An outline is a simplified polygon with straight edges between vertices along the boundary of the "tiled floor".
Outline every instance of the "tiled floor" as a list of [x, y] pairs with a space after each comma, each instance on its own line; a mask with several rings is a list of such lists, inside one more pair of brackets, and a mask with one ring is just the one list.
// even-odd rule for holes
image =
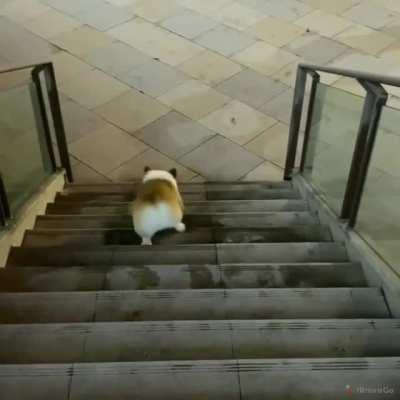
[[[75, 176], [78, 181], [127, 181], [139, 178], [145, 165], [160, 168], [178, 167], [182, 181], [200, 181], [204, 179], [239, 180], [280, 180], [285, 154], [296, 65], [303, 61], [395, 75], [400, 75], [400, 1], [390, 0], [51, 0], [0, 0], [0, 69], [49, 60], [54, 61]], [[360, 87], [348, 80], [329, 77], [327, 81], [337, 87], [357, 93]], [[400, 99], [392, 96], [390, 103], [399, 106]], [[390, 92], [400, 98], [400, 91], [395, 89]]]

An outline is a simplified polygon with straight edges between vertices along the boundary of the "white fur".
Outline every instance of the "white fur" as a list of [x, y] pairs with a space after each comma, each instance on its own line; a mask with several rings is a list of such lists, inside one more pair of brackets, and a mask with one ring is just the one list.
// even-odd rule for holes
[[177, 184], [175, 179], [173, 175], [167, 171], [159, 170], [150, 170], [144, 175], [143, 179], [143, 183], [147, 182], [147, 181], [159, 179], [164, 180], [166, 180], [174, 185], [175, 188], [177, 188]]
[[182, 232], [185, 230], [185, 226], [181, 221], [181, 215], [178, 219], [168, 203], [159, 203], [155, 205], [150, 205], [145, 208], [139, 213], [135, 215], [135, 230], [142, 238], [142, 244], [150, 245], [152, 236], [159, 231], [170, 228], [175, 228], [178, 232]]

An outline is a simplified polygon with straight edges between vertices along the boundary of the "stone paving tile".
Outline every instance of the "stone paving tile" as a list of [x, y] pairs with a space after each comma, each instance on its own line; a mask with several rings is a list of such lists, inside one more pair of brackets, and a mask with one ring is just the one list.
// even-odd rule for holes
[[178, 0], [179, 4], [187, 8], [195, 11], [202, 14], [207, 15], [215, 15], [218, 11], [218, 10], [227, 5], [234, 2], [231, 0], [204, 0], [200, 1], [196, 0]]
[[97, 47], [89, 52], [86, 57], [86, 61], [90, 64], [114, 76], [118, 76], [123, 74], [134, 68], [149, 62], [151, 58], [138, 50], [121, 42], [115, 42], [101, 47]]
[[95, 28], [100, 31], [105, 31], [126, 21], [134, 18], [135, 14], [132, 8], [126, 7], [119, 7], [106, 3], [95, 9], [89, 9], [82, 12], [76, 18], [83, 23]]
[[8, 69], [9, 64], [10, 66], [10, 61], [6, 58], [0, 55], [0, 68], [3, 70]]
[[295, 23], [298, 25], [311, 31], [319, 33], [321, 35], [328, 37], [332, 37], [350, 27], [352, 24], [351, 22], [345, 19], [335, 15], [324, 12], [320, 10], [317, 10], [299, 19]]
[[7, 17], [10, 20], [17, 22], [23, 22], [39, 16], [51, 10], [50, 8], [43, 4], [39, 1], [35, 0], [13, 0], [15, 1], [8, 2], [2, 7], [0, 3], [0, 15]]
[[262, 159], [254, 154], [248, 151], [242, 147], [221, 136], [217, 135], [180, 159], [180, 162], [209, 180], [237, 180], [262, 163]]
[[215, 51], [225, 56], [230, 56], [234, 53], [238, 52], [243, 49], [248, 47], [254, 43], [255, 39], [246, 33], [240, 32], [236, 30], [223, 25], [221, 25], [198, 37], [195, 41], [202, 46]]
[[199, 53], [203, 51], [203, 48], [184, 38], [167, 31], [140, 18], [136, 18], [108, 31], [110, 35], [128, 44], [150, 56], [158, 59], [172, 66], [175, 66], [189, 59]]
[[[88, 0], [0, 0], [0, 68], [51, 59], [54, 63], [61, 97], [68, 142], [84, 152], [79, 159], [74, 157], [74, 167], [80, 180], [99, 182], [110, 180], [141, 178], [143, 166], [148, 160], [162, 168], [177, 164], [185, 180], [224, 179], [280, 179], [282, 172], [278, 165], [282, 165], [285, 154], [295, 75], [299, 61], [363, 70], [395, 76], [400, 74], [400, 3], [395, 0]], [[362, 90], [356, 82], [323, 73], [320, 81], [351, 93], [362, 94]], [[388, 88], [391, 104], [400, 105], [400, 89]], [[138, 134], [147, 144], [139, 140], [142, 150], [137, 153], [123, 140], [136, 141]], [[17, 85], [23, 77], [15, 74], [7, 85]], [[88, 144], [96, 135], [100, 138], [95, 149], [90, 149]], [[109, 140], [114, 140], [113, 155], [108, 154]], [[93, 165], [93, 160], [104, 156], [106, 161]], [[195, 173], [182, 166], [181, 162], [194, 167]], [[66, 50], [62, 51], [51, 45], [49, 41]], [[104, 133], [108, 126], [111, 134]]]
[[222, 94], [206, 85], [194, 80], [189, 80], [180, 85], [168, 92], [158, 98], [158, 100], [174, 109], [191, 118], [197, 120], [205, 116], [216, 109], [221, 107], [230, 101], [229, 97]]
[[290, 22], [273, 17], [266, 17], [248, 29], [248, 32], [254, 35], [260, 39], [276, 47], [281, 47], [287, 44], [305, 32], [305, 28], [296, 25]]
[[225, 106], [215, 111], [199, 121], [212, 130], [242, 145], [248, 142], [264, 130], [273, 125], [278, 121], [236, 100], [234, 100]]
[[123, 7], [127, 6], [131, 6], [138, 0], [107, 0], [107, 2], [114, 5]]
[[15, 66], [27, 65], [42, 62], [49, 59], [56, 50], [53, 46], [43, 39], [23, 29], [15, 23], [7, 20], [6, 18], [0, 17], [0, 42], [1, 56], [8, 60]]
[[190, 180], [190, 182], [195, 183], [202, 183], [206, 182], [205, 178], [200, 175], [196, 175], [195, 177]]
[[174, 160], [153, 149], [148, 149], [137, 156], [132, 158], [110, 173], [107, 176], [114, 181], [133, 181], [141, 179], [143, 176], [145, 166], [149, 166], [153, 169], [169, 170], [173, 168], [177, 169], [178, 174], [177, 178], [178, 182], [188, 182], [197, 175], [194, 172], [185, 167]]
[[106, 124], [104, 120], [96, 114], [78, 104], [72, 100], [65, 96], [60, 96], [61, 108], [67, 139], [69, 143], [77, 140], [88, 134], [90, 134]]
[[335, 36], [335, 40], [339, 41], [351, 47], [359, 50], [373, 55], [378, 53], [389, 46], [394, 43], [397, 39], [385, 34], [367, 27], [359, 25], [356, 25], [351, 27], [339, 34]]
[[400, 54], [400, 42], [398, 41], [387, 47], [382, 51], [380, 52], [379, 56], [383, 58], [384, 59], [388, 59], [391, 61], [399, 60]]
[[88, 52], [97, 47], [105, 46], [113, 41], [112, 37], [102, 32], [100, 32], [88, 26], [83, 26], [56, 36], [51, 38], [51, 42], [58, 46], [79, 57], [84, 57]]
[[[351, 8], [360, 2], [362, 0], [333, 0], [335, 1], [329, 0], [302, 0], [307, 4], [316, 9], [319, 9], [332, 14], [340, 14]], [[382, 0], [377, 0], [380, 1]]]
[[398, 40], [400, 40], [400, 18], [397, 19], [383, 27], [381, 31], [384, 33], [396, 38]]
[[314, 63], [321, 64], [325, 64], [336, 58], [343, 53], [348, 50], [348, 47], [338, 42], [328, 38], [326, 38], [314, 33], [306, 33], [285, 46], [284, 49]]
[[72, 30], [80, 26], [81, 23], [67, 15], [58, 12], [54, 10], [48, 11], [35, 18], [29, 20], [24, 23], [24, 27], [30, 31], [46, 39], [53, 37]]
[[118, 126], [128, 132], [134, 132], [159, 118], [169, 112], [169, 108], [149, 96], [141, 93], [135, 89], [131, 89], [126, 93], [116, 98], [108, 103], [95, 109], [96, 112], [101, 115], [107, 120]]
[[173, 15], [175, 15], [182, 11], [184, 11], [175, 0], [140, 0], [133, 3], [132, 8], [135, 14], [149, 21], [154, 23], [159, 22]]
[[[272, 117], [287, 124], [291, 123], [290, 122], [291, 116], [291, 112], [293, 100], [293, 95], [294, 91], [292, 87], [276, 97], [259, 108], [259, 110]], [[305, 109], [308, 104], [309, 98], [307, 94], [305, 96], [304, 104]], [[302, 128], [304, 128], [304, 121], [302, 121]]]
[[181, 13], [177, 14], [168, 18], [162, 22], [161, 26], [168, 30], [178, 34], [188, 39], [192, 39], [213, 28], [218, 25], [218, 22], [212, 19], [200, 14], [194, 12], [189, 10], [186, 10]]
[[364, 97], [365, 95], [365, 89], [355, 80], [350, 78], [343, 77], [339, 79], [335, 82], [331, 85], [335, 88], [337, 88], [341, 89], [358, 96]]
[[128, 160], [144, 151], [148, 148], [145, 144], [123, 131], [112, 125], [107, 124], [94, 132], [76, 141], [69, 146], [70, 153], [80, 160], [85, 160], [85, 163], [100, 173], [105, 174], [115, 169]]
[[85, 164], [79, 161], [77, 161], [72, 167], [73, 172], [74, 182], [82, 184], [89, 183], [91, 184], [96, 183], [108, 183], [112, 181], [110, 179], [91, 168]]
[[382, 6], [389, 10], [394, 11], [398, 13], [400, 13], [400, 3], [396, 0], [371, 0], [371, 3], [376, 5], [378, 6]]
[[94, 69], [91, 65], [87, 64], [76, 57], [64, 51], [61, 51], [52, 55], [51, 60], [53, 64], [55, 70], [56, 78], [58, 85], [64, 81], [78, 76], [84, 75]]
[[260, 11], [270, 16], [292, 21], [296, 20], [304, 15], [309, 13], [314, 10], [309, 6], [303, 2], [298, 1], [294, 0], [267, 0], [269, 1], [261, 0], [240, 0], [241, 3]]
[[298, 66], [299, 63], [304, 63], [307, 61], [306, 60], [299, 58], [297, 60], [287, 65], [274, 74], [272, 76], [273, 79], [278, 81], [288, 86], [293, 87], [295, 86], [295, 83]]
[[150, 61], [135, 68], [125, 73], [120, 75], [120, 79], [125, 83], [154, 97], [157, 97], [174, 88], [190, 78], [178, 70], [170, 66], [159, 61], [151, 60]]
[[247, 104], [252, 107], [257, 108], [278, 95], [287, 89], [287, 86], [270, 78], [250, 69], [247, 69], [242, 71], [215, 87], [218, 91]]
[[241, 180], [246, 181], [266, 181], [264, 180], [273, 181], [281, 181], [283, 178], [283, 169], [272, 163], [268, 161], [261, 164], [242, 178]]
[[277, 123], [250, 142], [245, 147], [249, 150], [258, 155], [279, 165], [280, 167], [284, 167], [286, 155], [286, 151], [288, 140], [288, 135], [289, 129], [288, 125], [281, 123]]
[[265, 16], [264, 14], [238, 3], [231, 3], [219, 9], [217, 13], [213, 17], [213, 18], [226, 25], [239, 30], [244, 30], [248, 28], [256, 23]]
[[100, 6], [104, 5], [105, 1], [101, 0], [84, 0], [86, 1], [78, 0], [43, 0], [42, 2], [59, 11], [69, 15], [73, 16], [90, 9], [95, 9]]
[[134, 133], [134, 135], [147, 144], [174, 159], [184, 155], [215, 135], [215, 133], [204, 126], [179, 113], [172, 111], [144, 128]]
[[270, 75], [276, 72], [288, 64], [294, 61], [297, 57], [291, 53], [275, 47], [263, 42], [259, 41], [246, 49], [234, 55], [233, 59], [248, 67], [249, 67], [265, 75]]
[[243, 69], [242, 67], [228, 59], [210, 51], [205, 51], [200, 54], [192, 58], [179, 66], [180, 70], [192, 77], [196, 78], [209, 84], [212, 86], [234, 75]]
[[369, 28], [378, 29], [382, 28], [392, 22], [400, 16], [398, 14], [383, 7], [379, 7], [364, 0], [360, 4], [356, 5], [347, 11], [341, 14], [346, 18], [351, 20], [359, 24], [365, 25], [371, 27]]
[[80, 104], [90, 109], [97, 107], [117, 97], [123, 93], [128, 91], [129, 87], [123, 84], [119, 81], [104, 73], [98, 70], [92, 70], [61, 82], [60, 86], [60, 90], [68, 96]]

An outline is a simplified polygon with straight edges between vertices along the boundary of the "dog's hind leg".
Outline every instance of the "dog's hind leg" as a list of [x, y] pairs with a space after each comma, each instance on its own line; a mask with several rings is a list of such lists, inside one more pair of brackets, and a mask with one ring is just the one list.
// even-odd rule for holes
[[151, 238], [143, 237], [142, 236], [142, 241], [141, 245], [152, 245], [152, 243]]
[[186, 229], [186, 227], [184, 223], [180, 222], [175, 226], [175, 229], [179, 232], [184, 232]]

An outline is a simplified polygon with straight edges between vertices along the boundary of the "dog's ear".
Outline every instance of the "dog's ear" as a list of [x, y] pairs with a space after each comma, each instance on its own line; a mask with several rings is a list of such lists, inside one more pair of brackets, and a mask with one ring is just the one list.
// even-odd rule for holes
[[177, 176], [177, 169], [175, 168], [173, 168], [169, 170], [169, 172], [175, 179]]
[[148, 166], [145, 166], [144, 169], [145, 174], [146, 173], [150, 171], [152, 169]]

